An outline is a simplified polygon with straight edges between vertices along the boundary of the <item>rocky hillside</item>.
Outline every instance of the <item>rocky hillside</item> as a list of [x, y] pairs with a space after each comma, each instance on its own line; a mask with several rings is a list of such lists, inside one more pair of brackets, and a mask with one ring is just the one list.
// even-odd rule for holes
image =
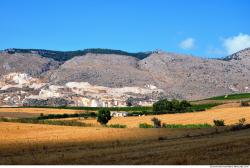
[[[98, 49], [94, 49], [66, 52], [43, 50], [33, 50], [11, 49], [0, 52], [0, 79], [11, 73], [23, 73], [40, 81], [37, 83], [46, 83], [47, 88], [51, 85], [56, 86], [61, 86], [65, 87], [69, 82], [77, 82], [75, 83], [87, 82], [92, 86], [98, 86], [112, 89], [115, 88], [138, 87], [136, 88], [147, 89], [149, 85], [157, 89], [144, 95], [144, 100], [147, 98], [151, 100], [163, 97], [185, 99], [193, 100], [231, 93], [246, 92], [250, 91], [250, 60], [250, 47], [223, 59], [205, 59], [191, 56], [172, 53], [159, 52], [137, 53], [129, 53], [117, 50]], [[133, 96], [134, 98], [138, 97], [142, 98], [144, 93], [133, 94], [133, 88], [128, 96], [127, 92], [125, 97]], [[4, 87], [3, 79], [0, 87]]]

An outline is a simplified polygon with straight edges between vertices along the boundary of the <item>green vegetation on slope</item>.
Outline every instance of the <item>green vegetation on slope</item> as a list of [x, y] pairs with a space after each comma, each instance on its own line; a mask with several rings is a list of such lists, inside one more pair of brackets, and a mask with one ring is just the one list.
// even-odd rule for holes
[[88, 53], [101, 54], [115, 54], [120, 55], [131, 56], [139, 59], [143, 59], [150, 55], [152, 53], [150, 52], [145, 52], [131, 53], [119, 50], [107, 49], [96, 48], [94, 49], [88, 49], [73, 51], [54, 51], [50, 50], [34, 49], [17, 49], [13, 48], [15, 49], [7, 49], [6, 51], [11, 54], [18, 53], [36, 53], [42, 56], [47, 58], [51, 58], [55, 60], [56, 61], [66, 61], [76, 56], [80, 56], [85, 55]]
[[243, 99], [250, 98], [250, 93], [239, 93], [241, 94], [236, 94], [226, 95], [214, 97], [206, 99], [207, 100], [230, 100]]
[[204, 111], [208, 109], [212, 109], [210, 108], [223, 104], [221, 103], [208, 103], [204, 104], [199, 104], [193, 105], [189, 108], [187, 112], [198, 111]]
[[156, 114], [166, 114], [171, 113], [169, 114], [180, 113], [188, 112], [199, 111], [204, 111], [207, 109], [209, 109], [215, 106], [220, 105], [219, 103], [200, 104], [196, 105], [192, 105], [188, 102], [184, 100], [180, 101], [176, 100], [175, 99], [170, 101], [171, 100], [164, 99], [162, 100], [160, 100], [153, 104], [153, 112]]

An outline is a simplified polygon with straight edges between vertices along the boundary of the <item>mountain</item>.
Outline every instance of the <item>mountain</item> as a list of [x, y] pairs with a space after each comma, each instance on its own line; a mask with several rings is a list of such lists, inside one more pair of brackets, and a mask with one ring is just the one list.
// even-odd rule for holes
[[250, 48], [248, 48], [222, 59], [206, 59], [187, 55], [157, 51], [153, 52], [130, 53], [118, 50], [100, 49], [90, 49], [66, 52], [45, 50], [29, 49], [8, 49], [0, 52], [0, 105], [22, 105], [26, 104], [31, 105], [40, 103], [44, 104], [48, 103], [54, 105], [54, 101], [74, 105], [104, 106], [105, 102], [113, 106], [119, 102], [121, 105], [125, 105], [127, 99], [132, 97], [136, 104], [149, 104], [163, 97], [193, 100], [233, 93], [249, 92], [250, 86]]

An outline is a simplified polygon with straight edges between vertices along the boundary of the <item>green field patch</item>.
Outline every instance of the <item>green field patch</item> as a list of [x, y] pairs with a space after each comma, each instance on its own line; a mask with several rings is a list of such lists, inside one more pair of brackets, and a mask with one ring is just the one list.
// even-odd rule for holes
[[207, 100], [232, 100], [241, 99], [245, 99], [250, 98], [250, 93], [242, 93], [240, 94], [236, 94], [226, 95], [214, 97], [206, 99]]
[[162, 128], [210, 128], [213, 126], [209, 124], [189, 124], [185, 125], [179, 124], [164, 124], [163, 123]]

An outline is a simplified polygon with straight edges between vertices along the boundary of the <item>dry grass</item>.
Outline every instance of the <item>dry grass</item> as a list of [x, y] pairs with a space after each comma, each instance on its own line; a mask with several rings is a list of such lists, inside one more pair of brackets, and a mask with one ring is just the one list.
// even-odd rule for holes
[[122, 129], [101, 127], [95, 128], [97, 127], [85, 127], [55, 126], [35, 124], [31, 124], [11, 123], [0, 122], [0, 133], [1, 137], [0, 138], [1, 148], [9, 145], [23, 143], [35, 143], [62, 142], [91, 142], [119, 140], [141, 140], [145, 138], [148, 139], [154, 138], [160, 136], [168, 135], [172, 134], [177, 135], [178, 133], [183, 134], [185, 131], [178, 129], [171, 130], [167, 129], [153, 130], [155, 129], [141, 129], [137, 128], [131, 129]]
[[241, 107], [241, 103], [240, 103], [234, 102], [236, 103], [227, 103], [216, 106], [211, 109], [216, 109], [229, 108]]
[[41, 115], [37, 113], [32, 113], [18, 112], [0, 112], [0, 117], [7, 118], [26, 118], [37, 117]]
[[[250, 144], [250, 130], [217, 134], [211, 135], [205, 135], [214, 132], [214, 128], [202, 129], [140, 129], [136, 128], [132, 129], [91, 128], [67, 127], [55, 126], [9, 123], [0, 123], [0, 164], [249, 164]], [[195, 135], [203, 135], [194, 139], [189, 137]]]
[[[121, 117], [113, 118], [110, 120], [108, 124], [120, 124], [125, 125], [129, 128], [137, 128], [140, 123], [145, 123], [152, 124], [151, 118], [155, 117], [159, 119], [164, 123], [169, 124], [205, 124], [203, 123], [213, 124], [213, 120], [220, 120], [220, 119], [224, 120], [226, 125], [230, 125], [233, 124], [238, 123], [239, 119], [244, 118], [246, 119], [246, 123], [250, 123], [250, 107], [235, 107], [233, 108], [218, 108], [205, 111], [201, 112], [183, 113], [175, 114], [171, 114], [144, 116], [125, 117]], [[79, 120], [85, 122], [83, 123], [90, 123], [97, 126], [99, 125], [95, 119], [87, 119], [89, 120]], [[79, 121], [78, 119], [74, 119], [78, 121]]]
[[[142, 129], [138, 128], [139, 123], [147, 123], [151, 124], [151, 120], [154, 116], [141, 116], [137, 117], [113, 118], [108, 124], [118, 124], [127, 125], [128, 128], [109, 128], [101, 127], [94, 119], [85, 119], [80, 121], [87, 123], [96, 124], [96, 127], [83, 127], [57, 126], [34, 124], [8, 123], [0, 122], [0, 164], [250, 164], [249, 158], [250, 154], [250, 130], [239, 131], [235, 132], [227, 132], [215, 134], [215, 128], [189, 129]], [[248, 124], [250, 120], [250, 107], [239, 107], [229, 108], [213, 109], [203, 112], [176, 114], [168, 114], [155, 116], [167, 124], [189, 124], [212, 123], [214, 119], [224, 119], [226, 124], [234, 124], [241, 118], [246, 118]], [[36, 113], [52, 114], [69, 113], [76, 110], [39, 109], [35, 108], [19, 109], [16, 110], [29, 110], [30, 113], [36, 111]], [[220, 132], [226, 128], [222, 127], [218, 131]], [[78, 118], [70, 119], [64, 120], [78, 120]]]
[[[71, 114], [85, 112], [85, 110], [79, 110], [65, 109], [61, 109], [45, 108], [0, 108], [0, 111], [1, 115], [5, 115], [3, 114], [6, 113], [6, 115], [10, 115], [10, 113], [23, 113], [27, 114], [40, 115], [42, 112], [44, 115], [51, 114], [66, 114], [64, 113]], [[18, 114], [17, 116], [19, 116]]]

